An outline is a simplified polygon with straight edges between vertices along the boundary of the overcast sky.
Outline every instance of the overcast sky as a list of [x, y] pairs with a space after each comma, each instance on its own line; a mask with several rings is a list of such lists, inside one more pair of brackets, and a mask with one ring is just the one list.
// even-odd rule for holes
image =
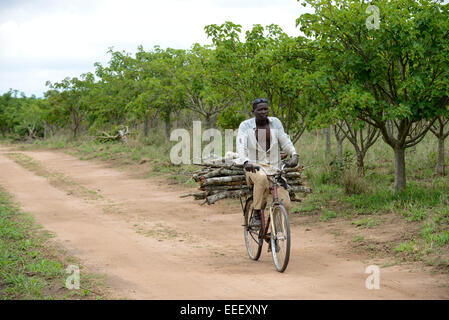
[[107, 63], [109, 57], [107, 53], [108, 48], [113, 46], [115, 50], [123, 50], [134, 53], [141, 44], [148, 50], [155, 46], [189, 49], [195, 41], [203, 44], [210, 43], [205, 34], [204, 27], [209, 24], [221, 24], [228, 20], [242, 25], [245, 30], [256, 24], [267, 25], [273, 23], [280, 25], [287, 34], [294, 36], [299, 35], [299, 30], [295, 26], [295, 19], [306, 9], [295, 0], [130, 0], [0, 0], [0, 95], [12, 88], [24, 92], [28, 96], [34, 94], [39, 97], [47, 90], [45, 83], [48, 79], [53, 82], [94, 70], [94, 62]]

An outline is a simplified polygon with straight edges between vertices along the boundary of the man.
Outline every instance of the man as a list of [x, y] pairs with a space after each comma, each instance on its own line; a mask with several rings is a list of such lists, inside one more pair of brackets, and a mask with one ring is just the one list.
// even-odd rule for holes
[[[255, 212], [255, 217], [251, 224], [256, 226], [261, 224], [260, 219], [260, 213], [270, 192], [270, 185], [272, 184], [263, 170], [256, 170], [257, 166], [261, 166], [269, 174], [274, 173], [272, 167], [280, 169], [281, 165], [280, 148], [292, 157], [286, 164], [287, 167], [295, 167], [298, 163], [299, 156], [296, 152], [295, 148], [289, 137], [284, 131], [282, 124], [279, 119], [272, 117], [268, 117], [268, 100], [260, 98], [253, 101], [252, 107], [254, 118], [249, 119], [242, 122], [239, 127], [237, 139], [237, 152], [241, 161], [244, 163], [245, 175], [248, 186], [253, 185], [253, 204]], [[288, 192], [283, 186], [278, 187], [278, 196], [289, 214], [291, 205]]]

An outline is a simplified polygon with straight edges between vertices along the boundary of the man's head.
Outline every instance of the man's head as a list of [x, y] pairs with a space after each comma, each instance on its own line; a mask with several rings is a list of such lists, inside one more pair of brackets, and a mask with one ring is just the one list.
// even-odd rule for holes
[[252, 104], [253, 113], [255, 116], [257, 121], [258, 120], [266, 120], [268, 117], [268, 103], [267, 99], [263, 98], [259, 98], [255, 100], [254, 100]]

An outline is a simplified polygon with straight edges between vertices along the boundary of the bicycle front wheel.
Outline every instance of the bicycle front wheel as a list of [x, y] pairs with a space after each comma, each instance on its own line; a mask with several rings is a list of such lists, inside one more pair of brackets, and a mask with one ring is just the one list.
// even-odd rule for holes
[[263, 232], [263, 228], [260, 226], [255, 227], [251, 226], [251, 222], [254, 212], [253, 205], [253, 201], [250, 197], [246, 202], [245, 206], [244, 217], [244, 232], [245, 242], [247, 250], [249, 257], [253, 260], [258, 260], [261, 254], [261, 250], [263, 245], [263, 238], [262, 240]]
[[284, 272], [287, 267], [289, 261], [291, 240], [290, 235], [290, 227], [287, 212], [284, 206], [280, 204], [281, 205], [275, 205], [272, 212], [272, 219], [273, 219], [271, 227], [272, 227], [271, 234], [271, 250], [273, 259], [276, 269], [280, 272]]

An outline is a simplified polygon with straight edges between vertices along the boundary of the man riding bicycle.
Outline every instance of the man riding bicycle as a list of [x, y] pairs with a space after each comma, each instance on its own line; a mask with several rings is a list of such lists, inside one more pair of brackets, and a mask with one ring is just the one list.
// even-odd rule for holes
[[[299, 157], [290, 138], [285, 132], [281, 121], [275, 117], [268, 117], [268, 101], [262, 97], [253, 101], [252, 106], [254, 117], [242, 122], [239, 127], [237, 139], [237, 152], [241, 161], [244, 163], [245, 174], [248, 187], [253, 185], [253, 202], [255, 214], [253, 219], [250, 225], [257, 226], [261, 226], [260, 214], [263, 207], [269, 194], [272, 182], [268, 179], [267, 174], [271, 174], [276, 169], [280, 169], [282, 164], [280, 154], [280, 148], [292, 157], [286, 164], [286, 167], [293, 167], [297, 166]], [[291, 207], [291, 203], [289, 194], [285, 187], [281, 186], [278, 190], [278, 196], [289, 214]], [[265, 170], [258, 170], [258, 167], [263, 167]]]

